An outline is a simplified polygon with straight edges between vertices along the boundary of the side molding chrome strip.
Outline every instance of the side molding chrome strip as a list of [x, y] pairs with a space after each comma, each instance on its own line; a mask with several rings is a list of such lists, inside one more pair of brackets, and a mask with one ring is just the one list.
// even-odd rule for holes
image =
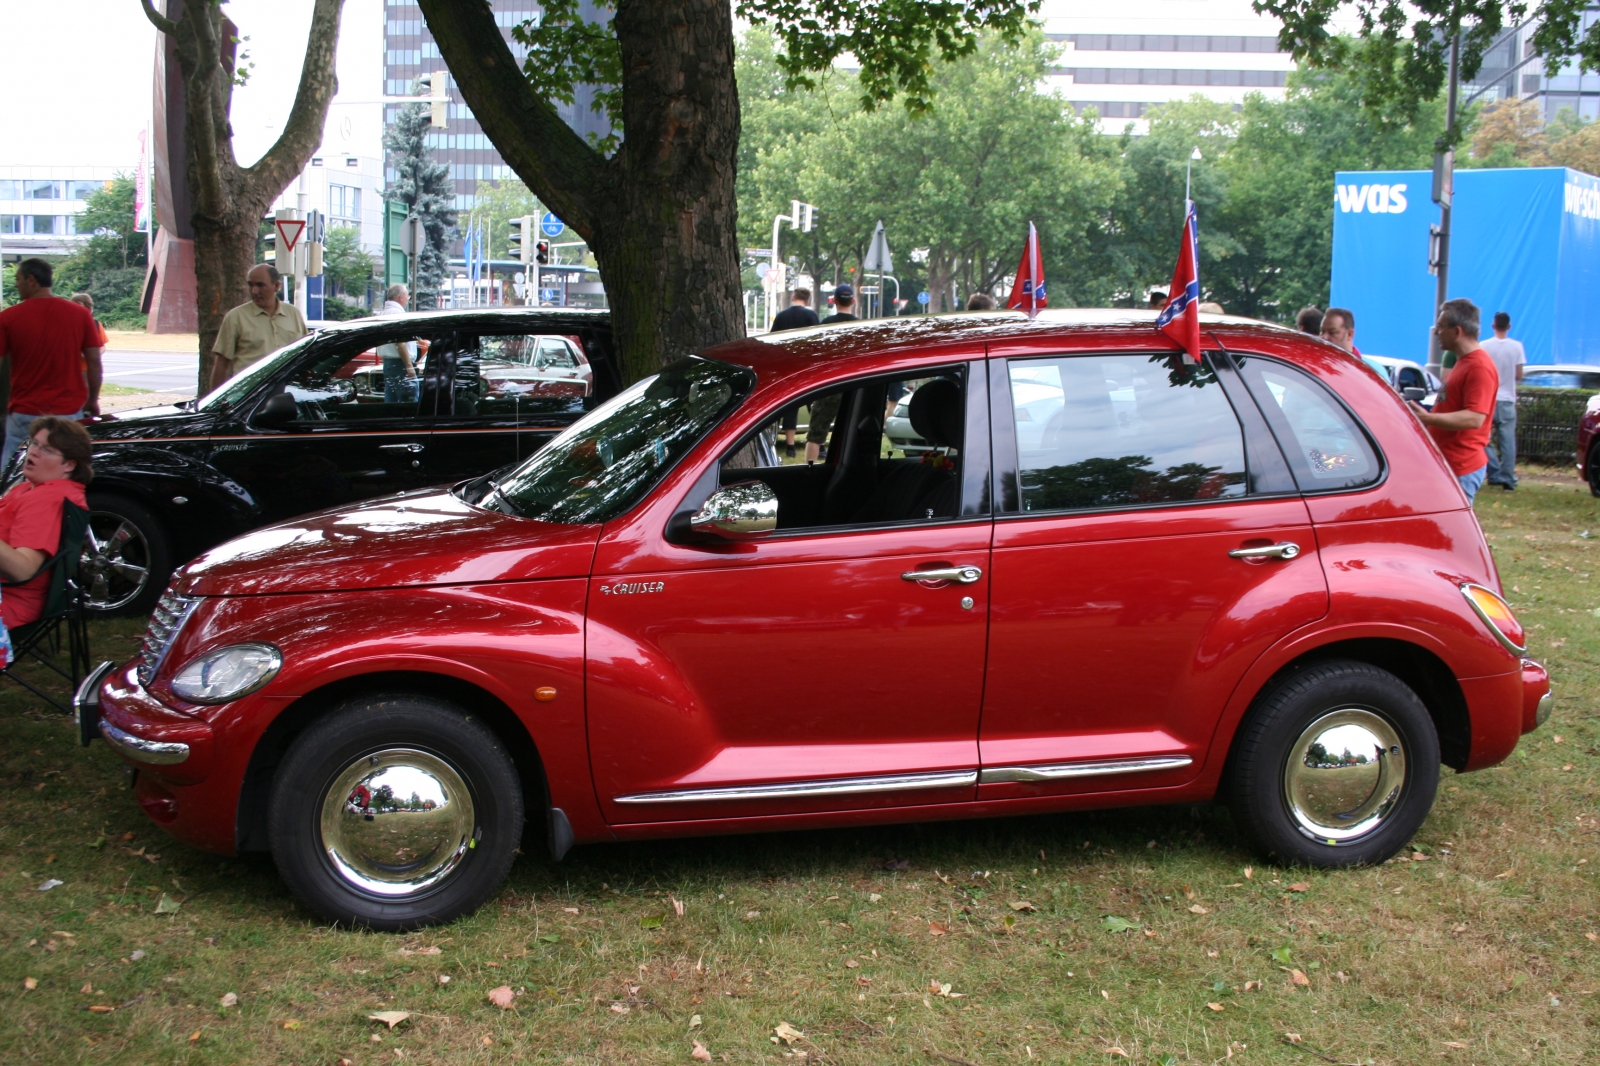
[[1182, 768], [1191, 765], [1193, 761], [1189, 756], [1160, 756], [1141, 758], [1064, 763], [1032, 766], [1015, 766], [986, 768], [981, 771], [980, 784], [1048, 782], [1083, 777], [1102, 776]]
[[743, 786], [643, 793], [616, 797], [613, 802], [620, 804], [645, 804], [776, 799], [908, 791], [941, 788], [972, 787], [979, 781], [977, 770], [953, 771], [789, 782], [767, 785]]

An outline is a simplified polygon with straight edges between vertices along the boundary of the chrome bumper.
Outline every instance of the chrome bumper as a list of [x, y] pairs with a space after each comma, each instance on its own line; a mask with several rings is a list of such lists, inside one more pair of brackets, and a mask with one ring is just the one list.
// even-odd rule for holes
[[100, 736], [119, 754], [132, 761], [149, 765], [175, 765], [185, 762], [190, 756], [190, 745], [179, 742], [154, 741], [139, 737], [100, 719], [99, 693], [106, 677], [116, 666], [108, 660], [92, 671], [79, 686], [73, 698], [74, 716], [78, 726], [80, 745], [87, 747], [94, 736]]
[[1553, 708], [1553, 692], [1546, 692], [1540, 699], [1536, 707], [1535, 718], [1535, 728], [1543, 725], [1551, 715]]
[[80, 746], [87, 747], [92, 739], [100, 735], [100, 718], [99, 691], [108, 673], [115, 668], [115, 663], [107, 660], [90, 672], [78, 687], [73, 698], [74, 718], [78, 728]]

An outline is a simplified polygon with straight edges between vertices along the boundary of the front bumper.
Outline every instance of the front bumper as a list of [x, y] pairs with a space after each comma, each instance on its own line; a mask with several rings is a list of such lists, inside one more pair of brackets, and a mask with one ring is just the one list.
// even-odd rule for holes
[[1553, 698], [1548, 672], [1542, 665], [1529, 658], [1523, 658], [1521, 662], [1521, 678], [1523, 690], [1523, 716], [1522, 731], [1525, 735], [1547, 722], [1553, 709]]

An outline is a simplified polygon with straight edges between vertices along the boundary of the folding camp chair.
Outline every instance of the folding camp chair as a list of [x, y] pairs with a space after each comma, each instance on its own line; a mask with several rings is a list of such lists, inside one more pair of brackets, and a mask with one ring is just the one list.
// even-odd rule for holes
[[[90, 513], [69, 501], [63, 501], [63, 513], [58, 550], [28, 581], [48, 571], [50, 578], [43, 612], [39, 619], [13, 629], [10, 633], [13, 649], [12, 664], [0, 671], [0, 676], [15, 681], [68, 714], [73, 713], [70, 704], [50, 695], [18, 674], [15, 669], [25, 656], [44, 664], [69, 682], [69, 693], [74, 692], [89, 669], [89, 650], [84, 594], [76, 581]], [[68, 661], [64, 670], [59, 660], [64, 635]], [[7, 588], [27, 582], [4, 582]]]

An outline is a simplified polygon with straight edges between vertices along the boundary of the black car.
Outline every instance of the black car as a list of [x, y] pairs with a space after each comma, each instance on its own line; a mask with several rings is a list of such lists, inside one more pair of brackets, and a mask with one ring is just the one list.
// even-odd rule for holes
[[[251, 529], [300, 514], [400, 491], [475, 477], [527, 457], [575, 420], [621, 390], [607, 311], [497, 309], [440, 312], [367, 319], [328, 328], [274, 353], [199, 400], [123, 413], [92, 424], [95, 478], [89, 492], [91, 526], [83, 576], [93, 610], [139, 614], [152, 608], [173, 568], [208, 548]], [[415, 378], [384, 382], [381, 361], [403, 344], [417, 367]]]

